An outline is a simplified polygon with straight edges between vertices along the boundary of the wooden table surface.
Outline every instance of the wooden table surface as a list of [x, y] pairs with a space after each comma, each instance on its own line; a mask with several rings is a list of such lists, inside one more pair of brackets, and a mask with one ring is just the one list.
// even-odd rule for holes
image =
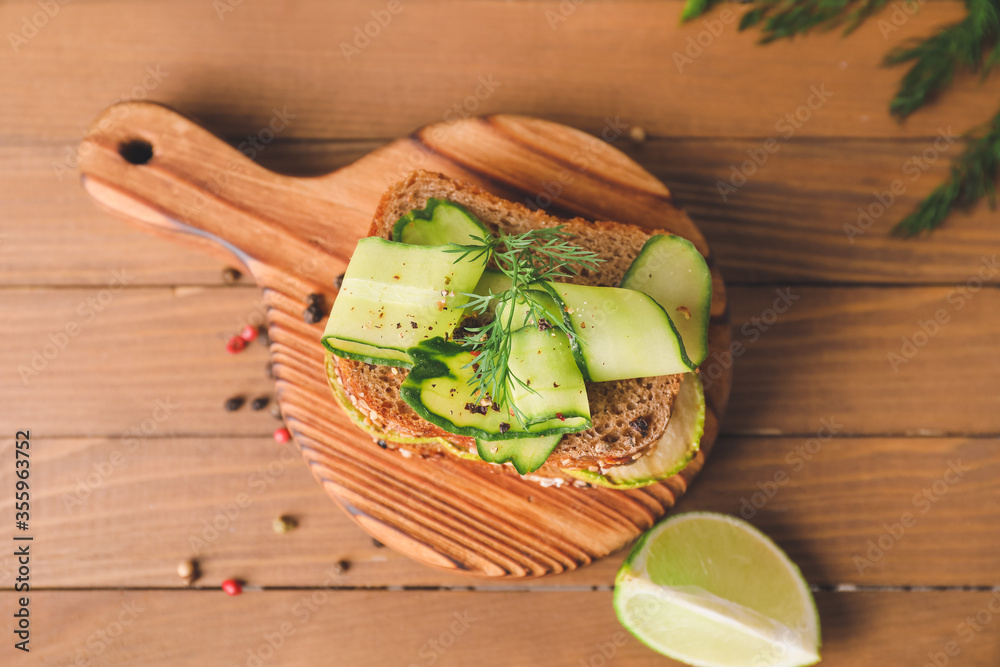
[[[14, 537], [14, 433], [30, 428], [32, 446], [31, 653], [16, 651], [10, 629], [17, 602], [13, 548], [0, 557], [1, 664], [88, 665], [671, 665], [622, 632], [609, 603], [620, 554], [567, 575], [506, 584], [444, 575], [377, 546], [329, 501], [291, 445], [277, 445], [269, 435], [278, 424], [266, 411], [223, 411], [228, 396], [270, 394], [264, 346], [228, 356], [223, 343], [246, 322], [261, 321], [261, 298], [253, 284], [224, 285], [219, 262], [142, 234], [100, 213], [78, 185], [76, 145], [100, 110], [123, 97], [161, 101], [185, 113], [273, 169], [292, 174], [323, 174], [425, 124], [467, 113], [521, 113], [562, 122], [599, 135], [608, 123], [642, 127], [648, 140], [614, 142], [669, 187], [706, 235], [729, 286], [734, 339], [742, 343], [729, 411], [709, 464], [677, 508], [743, 514], [786, 549], [816, 591], [824, 632], [824, 665], [995, 665], [1000, 663], [1000, 351], [999, 215], [983, 206], [924, 240], [889, 239], [887, 230], [942, 179], [960, 144], [953, 136], [992, 116], [999, 85], [962, 76], [944, 101], [898, 125], [885, 111], [901, 72], [878, 64], [888, 48], [961, 16], [961, 2], [928, 3], [887, 33], [873, 20], [847, 39], [830, 33], [761, 48], [718, 13], [679, 28], [680, 2], [396, 2], [246, 1], [9, 0], [0, 5], [0, 24], [8, 40], [0, 55], [0, 402], [0, 540]], [[755, 155], [762, 164], [734, 191], [720, 195], [719, 184]], [[191, 590], [175, 574], [179, 561], [196, 556], [202, 575]], [[280, 536], [270, 526], [279, 514], [298, 517], [299, 529]], [[232, 599], [217, 588], [227, 578], [245, 579], [248, 591]], [[861, 207], [874, 215], [865, 233], [850, 238]], [[378, 17], [385, 23], [366, 41], [356, 35]], [[263, 129], [283, 118], [274, 140]]]

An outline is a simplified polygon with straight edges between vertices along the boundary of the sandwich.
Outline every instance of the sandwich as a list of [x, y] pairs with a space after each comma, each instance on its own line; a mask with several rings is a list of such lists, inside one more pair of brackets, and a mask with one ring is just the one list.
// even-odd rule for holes
[[327, 376], [338, 404], [380, 447], [398, 450], [404, 456], [455, 456], [476, 464], [488, 464], [546, 485], [569, 483], [624, 489], [645, 486], [680, 472], [697, 453], [704, 426], [705, 400], [697, 369], [707, 355], [707, 331], [712, 290], [711, 274], [702, 256], [689, 241], [669, 233], [618, 223], [559, 218], [497, 197], [472, 185], [434, 173], [417, 170], [390, 188], [381, 199], [366, 238], [361, 239], [347, 269], [323, 336]]

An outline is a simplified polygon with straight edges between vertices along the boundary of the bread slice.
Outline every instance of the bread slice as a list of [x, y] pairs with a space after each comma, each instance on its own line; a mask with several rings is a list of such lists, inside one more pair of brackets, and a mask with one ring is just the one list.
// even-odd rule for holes
[[[614, 222], [589, 222], [579, 218], [561, 219], [496, 197], [476, 187], [432, 172], [415, 171], [383, 194], [368, 235], [391, 239], [393, 226], [400, 217], [412, 210], [424, 207], [429, 198], [446, 199], [461, 204], [494, 232], [521, 233], [535, 228], [565, 225], [577, 245], [597, 253], [603, 258], [599, 271], [585, 271], [572, 281], [584, 285], [617, 286], [648, 238], [659, 232]], [[639, 458], [657, 443], [666, 427], [680, 383], [680, 374], [586, 384], [593, 425], [585, 431], [565, 435], [547, 462], [547, 467], [596, 470], [629, 463]], [[407, 373], [407, 369], [373, 365], [357, 361], [337, 358], [336, 364], [337, 375], [352, 404], [378, 428], [416, 438], [442, 438], [464, 451], [475, 451], [475, 440], [449, 433], [422, 419], [400, 398], [399, 388]], [[404, 444], [405, 449], [422, 454], [436, 454], [440, 444]]]

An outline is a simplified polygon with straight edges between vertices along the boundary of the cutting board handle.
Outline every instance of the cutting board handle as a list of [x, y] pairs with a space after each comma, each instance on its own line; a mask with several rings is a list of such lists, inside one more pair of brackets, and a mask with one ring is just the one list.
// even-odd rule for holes
[[[125, 102], [107, 108], [93, 123], [80, 147], [80, 168], [83, 186], [103, 208], [137, 226], [205, 251], [251, 272], [260, 284], [281, 285], [290, 295], [301, 299], [307, 293], [332, 291], [337, 276], [343, 272], [358, 237], [365, 235], [368, 218], [343, 203], [332, 183], [318, 183], [318, 179], [291, 178], [270, 172], [190, 120], [165, 106], [143, 102]], [[264, 145], [283, 129], [284, 120], [277, 114], [254, 135]], [[251, 142], [243, 146], [248, 155], [257, 150]]]

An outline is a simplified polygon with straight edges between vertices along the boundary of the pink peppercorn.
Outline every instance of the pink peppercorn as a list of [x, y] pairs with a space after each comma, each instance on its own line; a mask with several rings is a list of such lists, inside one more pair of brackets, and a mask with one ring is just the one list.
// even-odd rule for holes
[[255, 340], [258, 336], [258, 332], [256, 328], [247, 324], [240, 333], [240, 338], [247, 342], [251, 342]]
[[282, 427], [274, 431], [273, 438], [279, 443], [283, 444], [288, 442], [291, 438], [290, 433], [287, 428]]
[[246, 341], [242, 338], [238, 336], [234, 336], [226, 343], [226, 349], [228, 353], [235, 354], [240, 352], [246, 347]]
[[242, 593], [242, 587], [238, 581], [232, 579], [228, 579], [222, 582], [221, 587], [229, 596], [235, 596]]

